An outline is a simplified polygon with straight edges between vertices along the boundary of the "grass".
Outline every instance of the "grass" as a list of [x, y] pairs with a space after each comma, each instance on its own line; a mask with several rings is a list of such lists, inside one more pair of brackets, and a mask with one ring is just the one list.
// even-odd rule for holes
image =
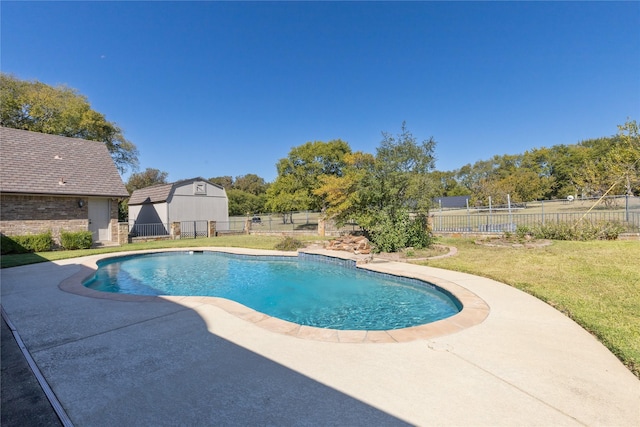
[[[476, 245], [471, 239], [451, 238], [441, 238], [437, 243], [454, 246], [459, 250], [456, 257], [417, 262], [426, 265], [470, 273], [490, 278], [513, 286], [531, 294], [548, 303], [567, 315], [593, 334], [619, 358], [640, 379], [640, 281], [640, 243], [633, 241], [594, 241], [584, 242], [556, 241], [550, 246], [532, 249], [505, 247], [491, 247]], [[243, 235], [239, 236], [226, 236], [204, 239], [164, 241], [130, 244], [122, 247], [1, 256], [1, 268], [82, 256], [123, 251], [205, 246], [238, 247], [261, 249], [274, 249], [283, 237], [271, 236]], [[308, 242], [321, 238], [309, 236], [298, 238]]]
[[[232, 235], [209, 238], [194, 239], [167, 240], [128, 244], [124, 246], [108, 247], [95, 249], [45, 252], [10, 255], [3, 255], [0, 259], [0, 268], [5, 268], [42, 262], [53, 261], [70, 258], [126, 251], [139, 251], [164, 248], [199, 247], [239, 247], [255, 249], [275, 249], [276, 245], [282, 241], [283, 237], [270, 236]], [[306, 242], [319, 239], [320, 237], [308, 236], [298, 238]]]
[[439, 243], [458, 247], [458, 256], [418, 263], [421, 264], [469, 273], [493, 279], [513, 286], [539, 298], [564, 313], [594, 335], [618, 357], [640, 379], [640, 287], [640, 243], [633, 241], [590, 241], [586, 242], [556, 241], [550, 246], [532, 249], [504, 247], [489, 247], [477, 245], [470, 239], [439, 239]]

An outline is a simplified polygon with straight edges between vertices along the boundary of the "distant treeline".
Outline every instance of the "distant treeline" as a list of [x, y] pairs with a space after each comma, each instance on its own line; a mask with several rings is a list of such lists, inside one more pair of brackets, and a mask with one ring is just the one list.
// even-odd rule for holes
[[[432, 171], [428, 173], [431, 184], [430, 192], [434, 197], [469, 196], [469, 205], [487, 205], [490, 196], [494, 204], [506, 204], [508, 194], [512, 203], [540, 200], [565, 199], [569, 196], [580, 197], [596, 197], [605, 194], [640, 194], [640, 143], [636, 121], [630, 121], [621, 127], [618, 135], [587, 140], [571, 145], [557, 145], [547, 148], [536, 148], [517, 155], [496, 155], [489, 159], [466, 165], [452, 171]], [[229, 199], [230, 215], [244, 215], [248, 212], [267, 212], [267, 191], [270, 185], [256, 175], [251, 174], [234, 178], [228, 177], [215, 177], [210, 180], [226, 187]], [[299, 206], [297, 210], [313, 208], [309, 206]]]

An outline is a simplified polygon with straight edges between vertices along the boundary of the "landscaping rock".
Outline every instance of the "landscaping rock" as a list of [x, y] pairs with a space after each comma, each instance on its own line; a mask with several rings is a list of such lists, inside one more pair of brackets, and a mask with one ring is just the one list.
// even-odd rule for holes
[[326, 249], [331, 250], [337, 250], [351, 252], [355, 254], [371, 254], [371, 248], [369, 240], [363, 236], [359, 236], [347, 235], [331, 241], [327, 245]]

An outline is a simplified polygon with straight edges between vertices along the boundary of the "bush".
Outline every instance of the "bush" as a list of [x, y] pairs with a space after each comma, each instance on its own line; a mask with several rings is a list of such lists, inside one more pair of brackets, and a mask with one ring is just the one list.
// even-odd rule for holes
[[92, 232], [88, 231], [69, 232], [61, 231], [60, 241], [63, 248], [67, 250], [86, 249], [91, 248], [93, 242], [92, 237], [93, 237]]
[[431, 246], [433, 242], [433, 235], [428, 231], [427, 222], [427, 217], [423, 215], [419, 215], [412, 219], [407, 211], [396, 212], [395, 218], [385, 212], [380, 213], [375, 224], [367, 230], [369, 238], [374, 245], [376, 252], [397, 252], [405, 248], [411, 247], [417, 249], [422, 249]]
[[16, 254], [32, 252], [43, 252], [51, 250], [53, 243], [52, 235], [50, 231], [38, 234], [30, 235], [8, 236], [2, 235], [0, 244], [1, 248], [1, 255], [10, 254]]
[[587, 221], [582, 221], [576, 224], [566, 223], [554, 223], [540, 224], [532, 228], [531, 231], [536, 238], [555, 240], [570, 240], [577, 241], [600, 240], [615, 240], [626, 229], [622, 224], [614, 222], [600, 222], [594, 223]]
[[279, 250], [288, 251], [294, 251], [305, 246], [304, 243], [292, 237], [285, 236], [282, 240], [275, 245], [275, 249]]
[[534, 236], [534, 233], [531, 228], [525, 225], [518, 225], [515, 231], [516, 236], [518, 240], [525, 240]]

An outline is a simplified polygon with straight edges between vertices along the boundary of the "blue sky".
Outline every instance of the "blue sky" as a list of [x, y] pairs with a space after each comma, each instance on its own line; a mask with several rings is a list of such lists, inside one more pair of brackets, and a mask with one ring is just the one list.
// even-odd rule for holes
[[92, 107], [120, 126], [140, 151], [140, 170], [150, 167], [169, 172], [169, 180], [254, 173], [272, 182], [277, 175], [275, 164], [294, 147], [309, 141], [343, 139], [355, 150], [374, 153], [382, 138], [381, 131], [397, 134], [403, 121], [418, 140], [435, 137], [438, 170], [450, 170], [500, 154], [517, 154], [536, 147], [576, 143], [585, 139], [613, 135], [628, 117], [640, 121], [640, 2], [15, 2], [1, 1], [1, 69], [20, 78], [70, 86], [88, 97]]

